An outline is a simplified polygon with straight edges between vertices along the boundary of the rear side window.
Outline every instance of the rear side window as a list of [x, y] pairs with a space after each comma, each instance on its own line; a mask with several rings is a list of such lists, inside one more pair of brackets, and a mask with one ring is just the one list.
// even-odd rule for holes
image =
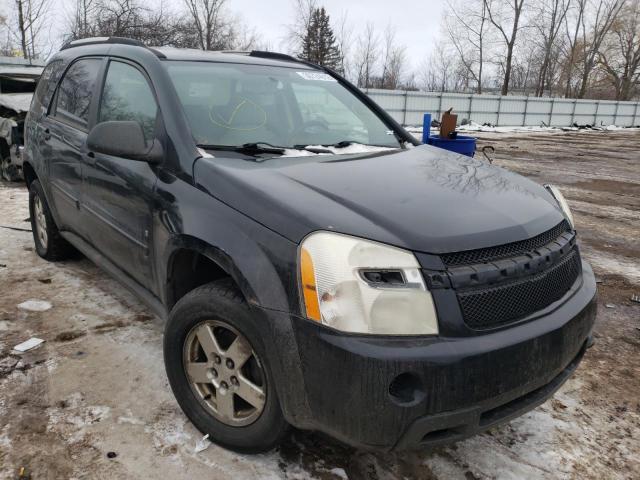
[[137, 69], [131, 65], [116, 61], [111, 61], [106, 78], [99, 113], [99, 122], [110, 121], [136, 121], [141, 125], [147, 140], [153, 139], [157, 112], [157, 105], [152, 91], [144, 75]]
[[83, 59], [76, 62], [67, 70], [60, 84], [57, 94], [55, 116], [67, 122], [85, 129], [89, 119], [89, 110], [91, 103], [102, 61], [101, 59], [92, 59]]
[[45, 67], [38, 81], [35, 96], [40, 103], [40, 104], [44, 104], [44, 97], [47, 90], [48, 85], [52, 75], [52, 72], [57, 62], [52, 62]]

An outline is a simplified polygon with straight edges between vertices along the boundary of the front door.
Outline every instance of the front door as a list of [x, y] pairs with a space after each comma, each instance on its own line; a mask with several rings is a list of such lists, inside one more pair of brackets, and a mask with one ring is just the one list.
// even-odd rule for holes
[[[153, 191], [156, 180], [156, 168], [145, 162], [126, 159], [89, 151], [85, 169], [84, 204], [87, 213], [90, 241], [97, 250], [144, 287], [157, 294], [153, 277], [153, 269], [150, 257], [153, 202]], [[141, 123], [148, 143], [155, 139], [158, 120], [158, 108], [152, 88], [143, 72], [133, 64], [117, 60], [109, 60], [97, 114], [97, 122], [124, 120], [133, 120]]]

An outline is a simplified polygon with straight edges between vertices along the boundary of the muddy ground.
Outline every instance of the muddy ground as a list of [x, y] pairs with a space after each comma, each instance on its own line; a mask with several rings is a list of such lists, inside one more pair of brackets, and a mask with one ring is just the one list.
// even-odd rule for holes
[[[574, 377], [549, 402], [509, 424], [435, 452], [382, 454], [354, 451], [313, 433], [294, 432], [278, 451], [256, 456], [237, 455], [213, 445], [197, 455], [193, 449], [200, 436], [180, 411], [169, 390], [163, 366], [161, 344], [163, 326], [131, 294], [83, 258], [56, 264], [46, 263], [35, 254], [28, 221], [27, 192], [21, 185], [0, 184], [0, 315], [0, 478], [15, 479], [23, 466], [33, 479], [101, 478], [250, 478], [451, 479], [528, 478], [625, 479], [640, 478], [640, 304], [629, 301], [632, 295], [640, 293], [640, 131], [519, 134], [480, 134], [481, 143], [496, 146], [496, 163], [540, 181], [560, 184], [573, 208], [584, 254], [592, 263], [599, 280], [599, 312], [595, 344]], [[13, 346], [33, 336], [47, 340], [41, 347], [20, 356], [10, 353]], [[17, 306], [30, 299], [49, 302], [52, 308], [38, 313]]]

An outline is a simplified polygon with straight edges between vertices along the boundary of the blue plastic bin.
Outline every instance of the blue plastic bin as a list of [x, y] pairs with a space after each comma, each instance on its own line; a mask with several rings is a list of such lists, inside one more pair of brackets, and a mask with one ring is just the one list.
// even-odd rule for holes
[[474, 137], [458, 135], [455, 139], [447, 139], [441, 138], [437, 135], [429, 137], [428, 143], [436, 147], [441, 148], [457, 153], [471, 157], [475, 156], [476, 146], [476, 138]]
[[423, 120], [423, 133], [422, 140], [424, 144], [429, 144], [439, 148], [442, 148], [453, 152], [472, 157], [475, 155], [476, 145], [476, 138], [472, 137], [459, 135], [454, 139], [446, 139], [440, 138], [439, 135], [430, 136], [431, 116], [429, 113], [425, 113]]

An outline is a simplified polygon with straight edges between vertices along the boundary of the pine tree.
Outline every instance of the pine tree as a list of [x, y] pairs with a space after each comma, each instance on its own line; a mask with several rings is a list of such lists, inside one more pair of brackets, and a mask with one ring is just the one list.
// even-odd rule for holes
[[330, 19], [324, 7], [314, 9], [310, 17], [306, 33], [303, 38], [302, 49], [300, 57], [311, 62], [336, 70], [340, 69], [341, 61], [341, 53], [337, 45], [333, 31], [330, 25]]

